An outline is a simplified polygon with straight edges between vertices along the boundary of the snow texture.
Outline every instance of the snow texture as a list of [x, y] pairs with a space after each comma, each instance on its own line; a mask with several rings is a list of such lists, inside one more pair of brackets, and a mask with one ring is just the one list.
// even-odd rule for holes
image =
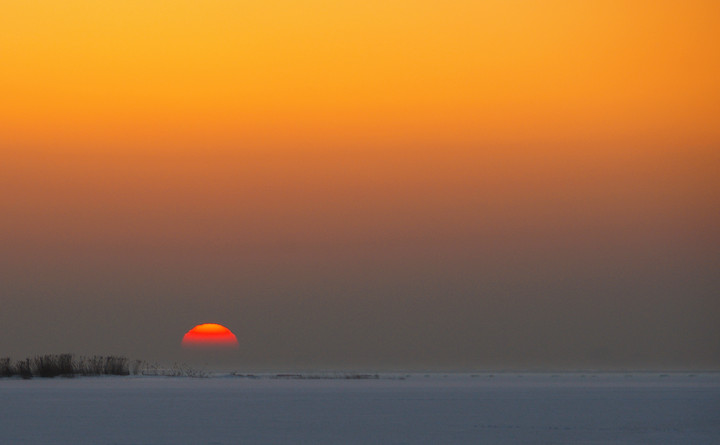
[[0, 444], [21, 444], [214, 444], [466, 444], [703, 444], [720, 443], [720, 374], [712, 373], [553, 374], [498, 374], [469, 375], [449, 374], [380, 375], [380, 379], [317, 379], [275, 378], [271, 375], [248, 377], [218, 376], [202, 379], [157, 377], [96, 377], [65, 379], [0, 379]]

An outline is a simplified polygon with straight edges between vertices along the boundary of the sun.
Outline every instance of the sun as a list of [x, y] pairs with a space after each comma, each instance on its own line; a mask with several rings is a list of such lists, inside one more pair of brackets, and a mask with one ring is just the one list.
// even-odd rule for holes
[[226, 327], [222, 325], [214, 323], [205, 323], [196, 326], [186, 333], [182, 340], [182, 347], [188, 349], [235, 349], [239, 347], [237, 337]]

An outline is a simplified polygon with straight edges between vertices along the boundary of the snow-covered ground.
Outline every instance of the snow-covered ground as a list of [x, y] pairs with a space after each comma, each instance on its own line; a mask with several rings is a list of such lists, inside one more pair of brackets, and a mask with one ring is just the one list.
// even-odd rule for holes
[[417, 444], [421, 443], [444, 444], [720, 444], [720, 374], [714, 373], [601, 373], [525, 374], [503, 373], [499, 374], [444, 374], [380, 375], [379, 379], [319, 379], [273, 378], [272, 374], [245, 378], [218, 375], [210, 378], [128, 377], [102, 377], [19, 380], [0, 379], [0, 444], [285, 444]]

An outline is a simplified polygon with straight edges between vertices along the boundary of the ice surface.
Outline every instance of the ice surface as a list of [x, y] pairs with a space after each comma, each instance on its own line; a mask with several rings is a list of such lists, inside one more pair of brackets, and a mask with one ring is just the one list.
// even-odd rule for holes
[[374, 444], [459, 444], [468, 443], [507, 444], [720, 444], [720, 373], [679, 374], [500, 374], [468, 375], [381, 375], [379, 380], [351, 379], [275, 379], [268, 375], [251, 378], [223, 376], [202, 379], [155, 377], [110, 377], [30, 380], [0, 379], [0, 443], [5, 444], [272, 444]]

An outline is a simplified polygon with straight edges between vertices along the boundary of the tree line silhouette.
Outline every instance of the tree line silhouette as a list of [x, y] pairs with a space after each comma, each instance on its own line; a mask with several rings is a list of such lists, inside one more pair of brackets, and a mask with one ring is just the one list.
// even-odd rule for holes
[[0, 377], [20, 377], [24, 379], [30, 379], [34, 377], [41, 377], [45, 378], [60, 377], [114, 375], [124, 376], [141, 374], [143, 369], [143, 362], [138, 360], [131, 361], [127, 358], [122, 356], [87, 356], [76, 357], [72, 354], [46, 354], [20, 360], [13, 361], [9, 358], [0, 358]]

